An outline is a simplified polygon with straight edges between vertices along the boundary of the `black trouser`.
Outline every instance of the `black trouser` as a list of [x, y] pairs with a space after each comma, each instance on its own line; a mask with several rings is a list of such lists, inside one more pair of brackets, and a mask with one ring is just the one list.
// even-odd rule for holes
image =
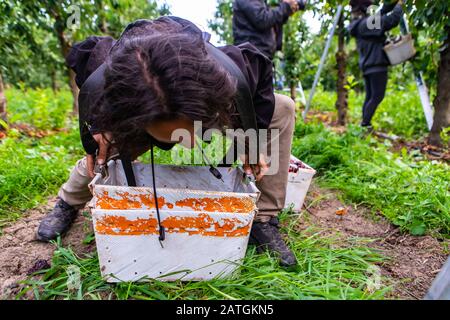
[[386, 89], [388, 77], [388, 71], [383, 71], [381, 72], [374, 73], [364, 76], [365, 82], [366, 98], [363, 107], [363, 117], [362, 126], [367, 126], [371, 125], [371, 121], [377, 108], [381, 103], [385, 96]]

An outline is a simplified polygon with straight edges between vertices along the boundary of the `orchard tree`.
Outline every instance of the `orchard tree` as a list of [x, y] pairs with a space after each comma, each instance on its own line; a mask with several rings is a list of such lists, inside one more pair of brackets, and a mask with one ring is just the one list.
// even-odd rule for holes
[[217, 0], [217, 4], [216, 11], [212, 20], [208, 20], [208, 25], [220, 38], [223, 41], [227, 44], [233, 44], [232, 18], [233, 12], [233, 0]]
[[160, 16], [171, 14], [167, 4], [158, 5], [157, 1], [153, 0], [95, 0], [95, 9], [98, 13], [95, 22], [97, 33], [99, 33], [112, 36], [114, 38], [118, 38], [127, 24], [139, 19], [154, 19]]
[[[6, 97], [4, 91], [5, 91], [2, 76], [0, 71], [0, 120], [4, 122], [6, 122], [7, 118], [7, 102]], [[4, 130], [5, 129], [1, 122], [0, 125], [0, 131]]]
[[[93, 24], [93, 18], [96, 12], [91, 2], [87, 0], [81, 1], [66, 1], [50, 0], [45, 2], [17, 1], [17, 4], [23, 9], [23, 14], [28, 20], [32, 20], [38, 28], [52, 34], [57, 39], [59, 55], [62, 59], [58, 63], [62, 63], [69, 52], [73, 39], [79, 34], [82, 36], [96, 31]], [[78, 112], [78, 88], [75, 81], [75, 74], [69, 67], [65, 68], [69, 82], [69, 86], [73, 96], [73, 111]]]
[[307, 47], [307, 43], [309, 32], [308, 28], [301, 13], [296, 13], [290, 17], [288, 21], [283, 28], [283, 43], [284, 75], [289, 86], [291, 98], [295, 101], [296, 97], [296, 90], [301, 79], [300, 79], [304, 71], [302, 67], [307, 67], [300, 63], [305, 55], [305, 47]]
[[334, 65], [335, 70], [337, 75], [336, 80], [336, 85], [337, 99], [335, 105], [338, 116], [338, 125], [345, 125], [347, 120], [348, 102], [349, 87], [348, 83], [347, 68], [349, 58], [346, 50], [346, 46], [350, 39], [348, 31], [346, 27], [346, 23], [349, 19], [348, 11], [346, 7], [349, 3], [349, 0], [317, 0], [310, 4], [316, 15], [319, 15], [322, 22], [322, 30], [324, 38], [324, 43], [329, 35], [330, 30], [336, 15], [338, 6], [342, 4], [343, 8], [334, 34], [337, 38], [337, 42]]
[[[32, 30], [31, 23], [24, 18], [20, 10], [13, 1], [0, 1], [0, 10], [2, 13], [0, 16], [0, 94], [0, 118], [3, 122], [3, 125], [0, 125], [0, 130], [5, 129], [4, 123], [7, 118], [7, 103], [5, 93], [5, 77], [8, 73], [8, 67], [18, 68], [17, 62], [22, 62], [23, 52], [24, 47], [20, 45], [31, 38]], [[33, 41], [31, 41], [28, 46], [33, 46]]]
[[0, 70], [10, 75], [12, 80], [32, 75], [37, 77], [44, 72], [51, 79], [52, 87], [56, 88], [56, 75], [61, 71], [66, 74], [74, 99], [73, 111], [78, 111], [78, 89], [75, 82], [75, 75], [71, 69], [65, 66], [64, 60], [74, 42], [82, 40], [93, 34], [103, 34], [117, 37], [126, 25], [134, 20], [142, 18], [151, 19], [169, 13], [166, 5], [159, 7], [155, 1], [141, 0], [52, 0], [41, 2], [14, 0], [0, 0], [0, 7], [2, 14], [0, 18], [0, 56], [2, 64]]
[[[349, 39], [348, 29], [345, 26], [345, 21], [349, 19], [348, 10], [345, 10], [345, 6], [348, 4], [348, 0], [334, 0], [332, 1], [327, 1], [327, 6], [324, 7], [329, 12], [335, 12], [338, 5], [342, 5], [344, 8], [339, 19], [336, 32], [338, 43], [337, 50], [335, 56], [336, 60], [337, 78], [336, 86], [337, 96], [336, 107], [338, 115], [338, 125], [345, 125], [347, 120], [348, 102], [348, 94], [347, 67], [348, 56], [346, 52], [346, 43]], [[334, 10], [330, 10], [331, 6]]]
[[438, 145], [442, 144], [441, 134], [445, 128], [450, 127], [450, 18], [450, 2], [447, 0], [437, 0], [431, 1], [417, 0], [406, 1], [407, 12], [411, 12], [410, 17], [412, 21], [411, 28], [415, 38], [419, 40], [419, 53], [415, 60], [415, 65], [419, 70], [423, 70], [429, 83], [436, 88], [436, 96], [433, 103], [435, 111], [434, 122], [429, 139], [430, 144]]

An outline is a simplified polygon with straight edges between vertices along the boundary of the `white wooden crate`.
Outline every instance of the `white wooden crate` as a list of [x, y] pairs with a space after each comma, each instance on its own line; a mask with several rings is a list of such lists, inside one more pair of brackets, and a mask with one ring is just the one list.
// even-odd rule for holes
[[308, 165], [299, 160], [295, 156], [291, 155], [291, 162], [299, 162], [303, 164], [305, 168], [298, 168], [297, 172], [289, 172], [285, 204], [285, 208], [292, 207], [294, 212], [300, 212], [302, 209], [303, 203], [310, 186], [312, 179], [316, 173], [316, 171]]
[[224, 183], [213, 177], [206, 167], [155, 166], [158, 201], [162, 224], [166, 230], [166, 238], [162, 243], [163, 249], [158, 240], [159, 232], [151, 182], [151, 169], [149, 165], [133, 162], [133, 167], [138, 187], [128, 187], [120, 161], [108, 163], [109, 178], [103, 179], [98, 174], [90, 185], [94, 195], [91, 203], [94, 228], [102, 276], [109, 282], [136, 281], [146, 278], [157, 278], [162, 281], [185, 280], [206, 280], [218, 277], [228, 277], [234, 272], [245, 255], [252, 223], [257, 210], [255, 205], [260, 193], [253, 183], [247, 184], [242, 183], [242, 174], [238, 169], [219, 168], [223, 176]]

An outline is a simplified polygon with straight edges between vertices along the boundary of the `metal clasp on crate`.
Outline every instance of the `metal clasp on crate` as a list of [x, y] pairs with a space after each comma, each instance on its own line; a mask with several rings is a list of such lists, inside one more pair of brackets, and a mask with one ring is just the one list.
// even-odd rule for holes
[[105, 179], [109, 176], [108, 169], [108, 168], [107, 164], [104, 164], [100, 165], [96, 164], [94, 167], [94, 173], [99, 174], [101, 174], [102, 178]]

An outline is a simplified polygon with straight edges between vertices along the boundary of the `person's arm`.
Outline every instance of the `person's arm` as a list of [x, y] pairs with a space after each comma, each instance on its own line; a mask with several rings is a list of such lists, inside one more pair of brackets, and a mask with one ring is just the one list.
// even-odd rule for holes
[[380, 13], [383, 15], [387, 14], [393, 10], [397, 4], [398, 1], [392, 1], [392, 3], [389, 3], [385, 1], [381, 9]]
[[390, 30], [399, 25], [401, 19], [403, 14], [403, 10], [401, 5], [397, 4], [392, 11], [388, 14], [381, 15], [379, 25], [378, 27], [376, 23], [374, 24], [368, 23], [368, 19], [372, 19], [376, 22], [377, 17], [370, 17], [362, 21], [358, 26], [358, 34], [362, 37], [383, 36], [385, 32]]
[[[253, 99], [255, 111], [262, 107], [265, 108], [269, 105], [275, 106], [275, 100], [273, 84], [273, 67], [272, 62], [260, 54], [249, 48], [249, 49], [243, 51], [244, 55], [248, 62], [249, 66], [249, 72], [256, 81], [253, 87], [254, 88], [253, 95]], [[269, 165], [263, 154], [260, 154], [258, 164], [252, 166], [248, 165], [244, 165], [244, 171], [248, 174], [253, 174], [256, 180], [259, 181], [262, 179], [269, 169]]]
[[252, 26], [261, 31], [271, 29], [274, 25], [278, 24], [282, 24], [293, 12], [291, 5], [287, 2], [283, 1], [278, 7], [274, 8], [268, 8], [264, 3], [259, 0], [236, 0], [236, 4], [239, 9], [243, 12], [248, 19]]
[[391, 13], [386, 15], [383, 15], [381, 19], [381, 23], [383, 31], [388, 31], [398, 26], [403, 15], [403, 9], [401, 5], [396, 5]]

